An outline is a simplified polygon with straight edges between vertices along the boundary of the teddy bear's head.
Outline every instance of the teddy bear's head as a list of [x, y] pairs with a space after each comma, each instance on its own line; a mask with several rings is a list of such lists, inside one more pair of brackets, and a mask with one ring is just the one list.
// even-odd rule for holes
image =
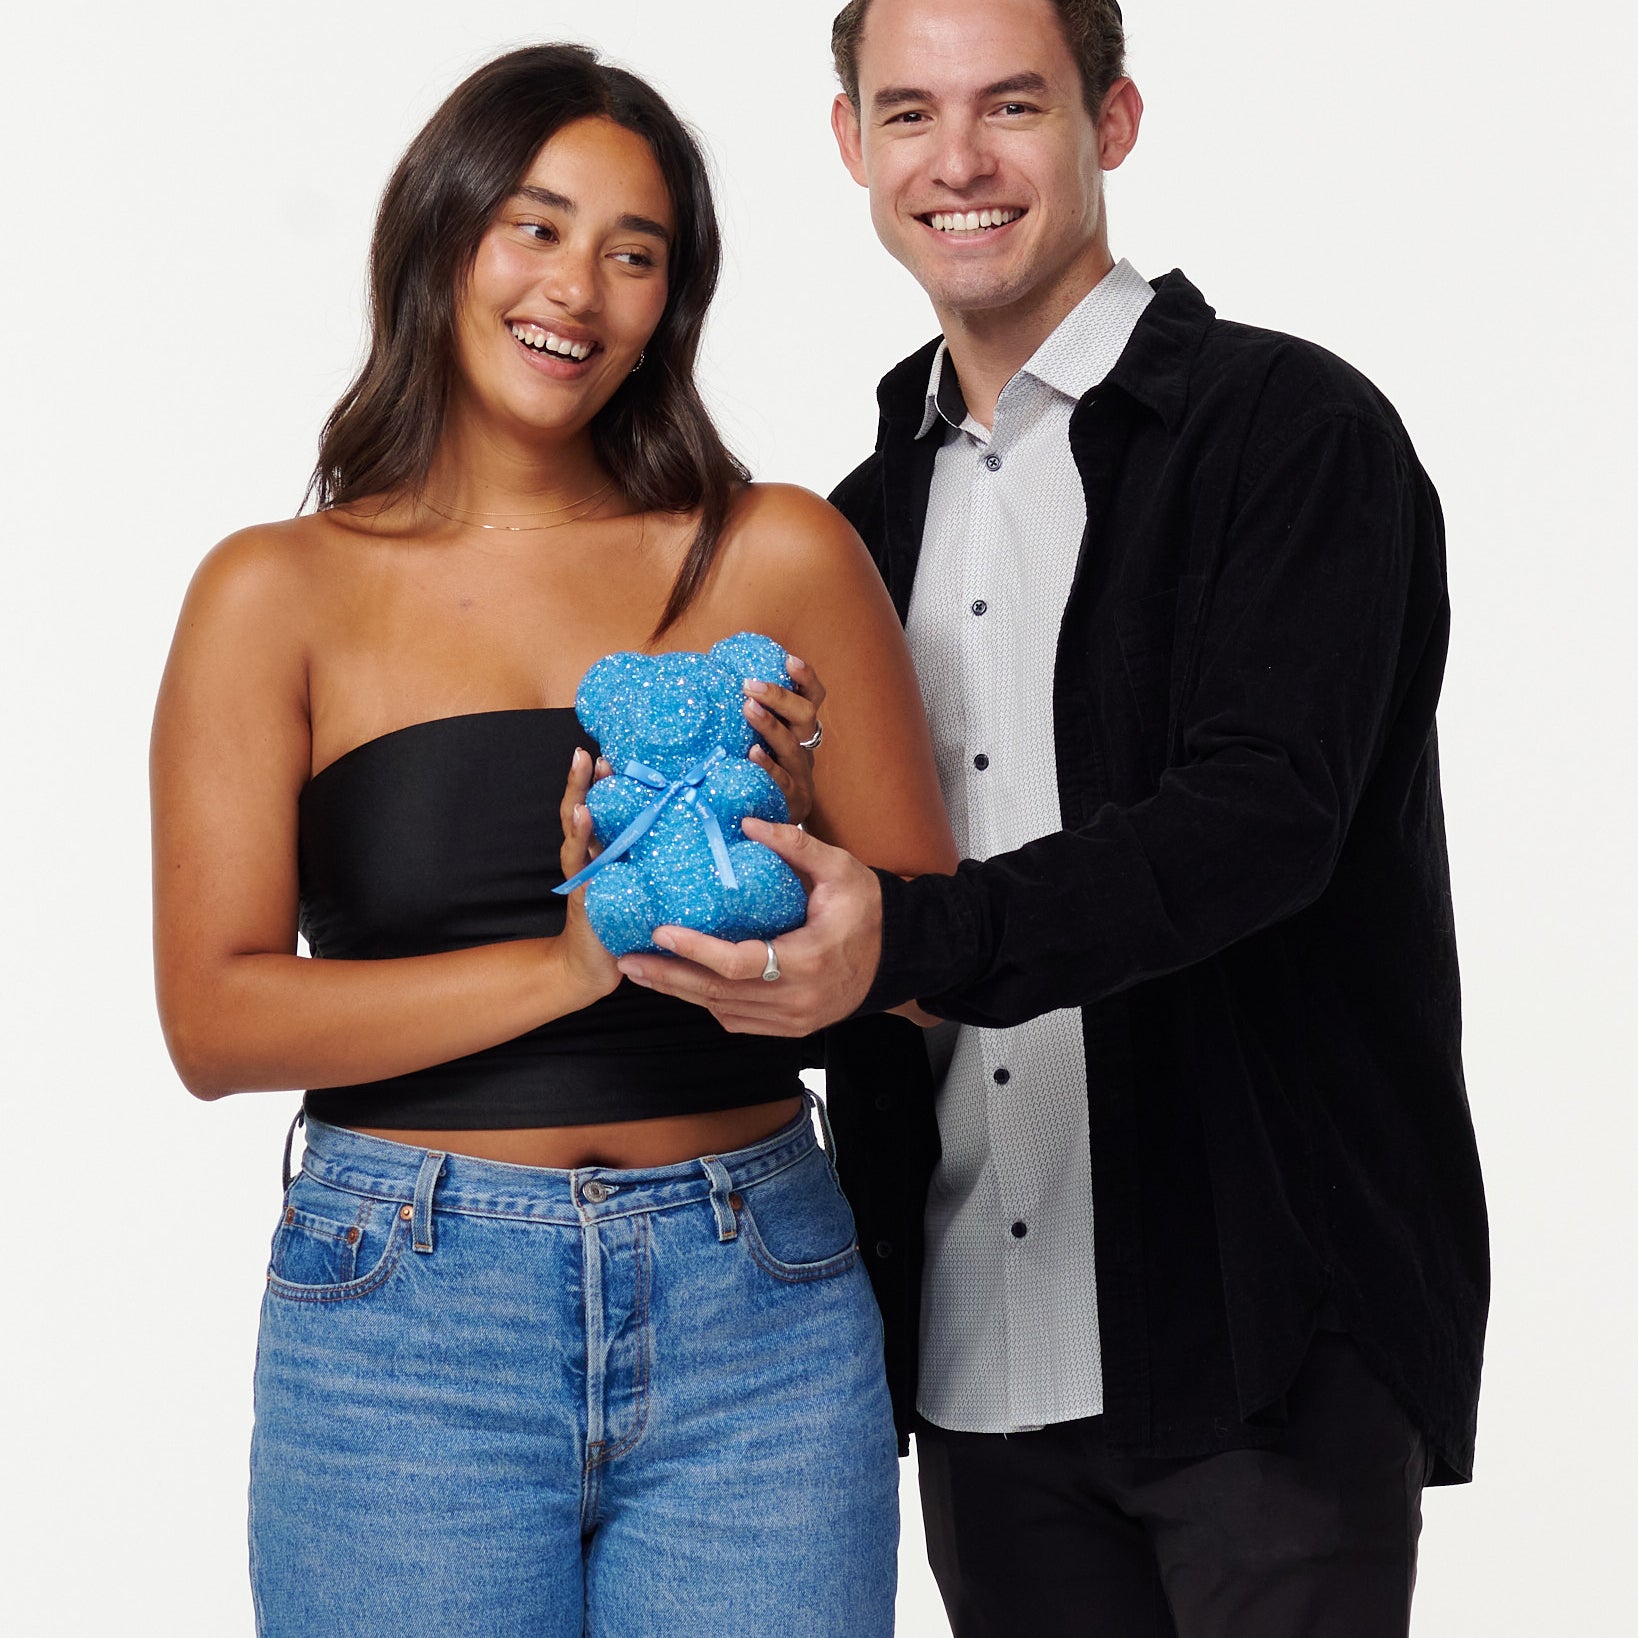
[[743, 715], [743, 682], [754, 679], [790, 686], [785, 652], [769, 638], [749, 632], [721, 640], [708, 653], [674, 652], [653, 656], [629, 651], [610, 655], [589, 668], [577, 691], [575, 705], [579, 720], [616, 770], [631, 760], [643, 761], [672, 778], [720, 745], [734, 758], [745, 758], [758, 738]]

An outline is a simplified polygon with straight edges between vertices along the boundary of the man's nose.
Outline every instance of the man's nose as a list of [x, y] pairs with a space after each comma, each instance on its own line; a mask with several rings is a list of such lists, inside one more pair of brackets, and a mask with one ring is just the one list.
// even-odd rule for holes
[[975, 122], [956, 121], [946, 124], [940, 132], [940, 144], [935, 157], [934, 180], [955, 190], [963, 190], [993, 173], [996, 163], [983, 126]]

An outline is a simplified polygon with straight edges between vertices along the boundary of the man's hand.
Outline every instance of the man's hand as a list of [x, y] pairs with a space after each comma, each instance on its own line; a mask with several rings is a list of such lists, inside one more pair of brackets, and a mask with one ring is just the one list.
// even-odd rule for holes
[[618, 963], [621, 971], [635, 982], [705, 1007], [731, 1032], [802, 1037], [852, 1014], [864, 998], [874, 978], [881, 950], [881, 891], [876, 875], [849, 853], [818, 841], [795, 827], [748, 819], [743, 827], [748, 838], [766, 845], [794, 868], [809, 892], [808, 918], [800, 928], [773, 941], [782, 976], [772, 983], [762, 979], [768, 948], [762, 940], [732, 943], [679, 927], [657, 928], [654, 940], [673, 956], [627, 956]]

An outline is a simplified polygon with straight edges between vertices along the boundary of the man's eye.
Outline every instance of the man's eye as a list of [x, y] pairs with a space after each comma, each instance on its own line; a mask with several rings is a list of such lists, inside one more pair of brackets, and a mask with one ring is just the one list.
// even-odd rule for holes
[[927, 117], [923, 111], [909, 110], [892, 117], [888, 123], [908, 124], [913, 123], [924, 123]]
[[1029, 114], [1037, 111], [1032, 105], [1016, 102], [1010, 102], [1002, 105], [999, 112], [1011, 115]]

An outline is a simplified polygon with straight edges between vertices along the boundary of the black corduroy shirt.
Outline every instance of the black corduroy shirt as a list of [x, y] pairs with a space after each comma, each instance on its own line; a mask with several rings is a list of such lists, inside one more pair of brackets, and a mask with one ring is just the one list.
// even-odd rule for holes
[[[1266, 1439], [1318, 1324], [1344, 1328], [1430, 1439], [1437, 1483], [1470, 1477], [1488, 1284], [1486, 1213], [1460, 1061], [1460, 1002], [1434, 725], [1449, 619], [1439, 502], [1393, 409], [1368, 381], [1329, 353], [1291, 337], [1220, 321], [1181, 272], [1164, 277], [1115, 369], [1077, 405], [1068, 438], [1087, 498], [1087, 525], [1058, 640], [1052, 711], [1063, 830], [947, 877], [883, 878], [884, 953], [865, 1013], [914, 999], [939, 1016], [1000, 1028], [1064, 1006], [1083, 1010], [1107, 1430], [1116, 1447], [1161, 1456], [1202, 1454]], [[843, 1169], [888, 1325], [888, 1362], [902, 1423], [913, 1400], [921, 1209], [938, 1142], [924, 1054], [899, 1020], [865, 1017], [830, 1032], [826, 1068]], [[929, 492], [935, 441], [917, 440], [933, 343], [884, 378], [878, 450], [832, 496], [870, 547], [902, 619], [907, 612]]]

